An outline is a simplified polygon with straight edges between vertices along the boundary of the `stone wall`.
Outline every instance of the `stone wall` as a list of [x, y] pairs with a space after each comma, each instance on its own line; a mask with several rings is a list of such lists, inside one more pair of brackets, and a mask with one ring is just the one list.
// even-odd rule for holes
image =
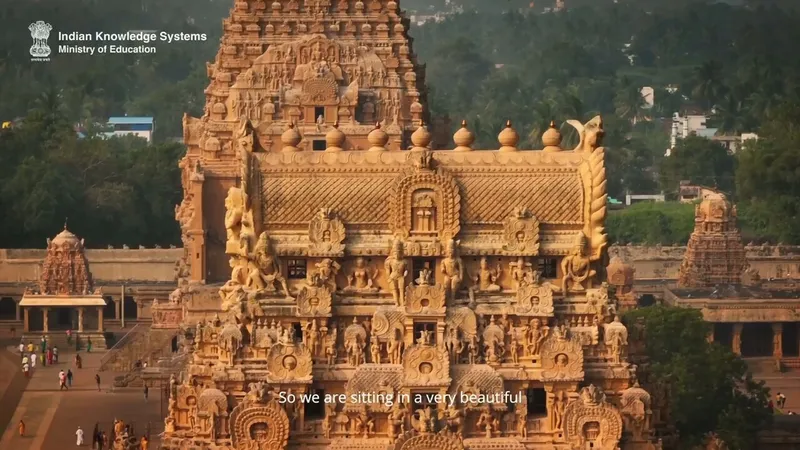
[[[677, 280], [679, 270], [686, 248], [685, 246], [636, 246], [628, 245], [624, 246], [612, 245], [608, 251], [611, 256], [617, 255], [636, 269], [635, 277], [637, 281], [662, 279], [669, 280]], [[800, 279], [800, 246], [765, 245], [761, 246], [749, 245], [745, 247], [747, 259], [751, 267], [757, 270], [762, 278], [783, 278]]]
[[[182, 249], [178, 248], [174, 249], [87, 249], [85, 253], [93, 279], [98, 284], [131, 281], [162, 282], [173, 282], [175, 264], [182, 254]], [[41, 265], [46, 255], [46, 249], [0, 249], [0, 283], [32, 283], [37, 281]]]

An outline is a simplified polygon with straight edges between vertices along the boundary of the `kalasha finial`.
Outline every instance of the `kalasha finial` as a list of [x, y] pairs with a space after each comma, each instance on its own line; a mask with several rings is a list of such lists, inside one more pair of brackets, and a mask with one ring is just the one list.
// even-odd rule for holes
[[339, 121], [337, 117], [337, 120], [334, 122], [333, 127], [333, 128], [338, 129], [339, 125]]
[[66, 232], [67, 228], [68, 217], [65, 217], [64, 225], [64, 229]]
[[512, 126], [512, 122], [509, 118], [509, 120], [507, 120], [506, 124], [506, 128], [511, 128]]
[[461, 127], [463, 128], [467, 128], [467, 122], [466, 120], [462, 120]]
[[551, 120], [550, 123], [549, 127], [552, 128], [556, 128], [554, 120]]
[[295, 125], [294, 122], [290, 122], [289, 124], [289, 128], [292, 129], [294, 129]]
[[376, 122], [375, 127], [375, 129], [381, 129], [381, 124], [380, 122]]

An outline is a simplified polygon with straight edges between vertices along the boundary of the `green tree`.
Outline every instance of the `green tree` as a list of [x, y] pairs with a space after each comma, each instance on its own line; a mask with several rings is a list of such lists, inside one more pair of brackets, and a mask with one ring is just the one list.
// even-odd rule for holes
[[611, 241], [622, 244], [667, 245], [685, 245], [694, 227], [694, 205], [675, 202], [667, 202], [663, 203], [639, 203], [618, 211], [613, 211], [609, 214], [606, 225]]
[[639, 320], [643, 321], [646, 363], [640, 366], [650, 382], [665, 389], [670, 421], [678, 431], [679, 443], [678, 448], [687, 449], [702, 444], [708, 433], [716, 433], [733, 450], [746, 450], [756, 448], [757, 433], [770, 423], [772, 412], [768, 407], [769, 393], [762, 382], [754, 381], [744, 361], [719, 344], [707, 342], [706, 337], [711, 331], [711, 325], [703, 321], [702, 315], [698, 310], [675, 307], [651, 306], [626, 313], [623, 320], [632, 327]]
[[677, 195], [680, 182], [685, 180], [691, 183], [716, 188], [729, 193], [733, 191], [736, 160], [721, 144], [706, 138], [694, 136], [690, 136], [678, 142], [669, 157], [665, 157], [662, 161], [660, 173], [662, 190], [671, 195]]
[[787, 103], [778, 108], [759, 131], [759, 139], [747, 142], [738, 153], [738, 167], [736, 173], [737, 195], [743, 206], [744, 216], [752, 226], [752, 230], [758, 233], [784, 242], [793, 243], [800, 242], [800, 231], [796, 226], [800, 213], [800, 124], [800, 105], [793, 103]]

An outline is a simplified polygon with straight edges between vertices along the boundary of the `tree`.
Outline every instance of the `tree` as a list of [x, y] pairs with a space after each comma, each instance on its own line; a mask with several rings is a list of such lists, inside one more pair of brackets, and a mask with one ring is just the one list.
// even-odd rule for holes
[[733, 192], [736, 160], [721, 144], [706, 138], [694, 136], [689, 136], [679, 142], [670, 156], [663, 159], [660, 172], [662, 189], [672, 195], [676, 195], [681, 181], [686, 180], [693, 184], [714, 187], [728, 193]]
[[737, 194], [744, 207], [745, 216], [754, 226], [754, 230], [760, 234], [772, 237], [783, 242], [800, 242], [800, 231], [796, 226], [800, 211], [800, 125], [800, 106], [796, 103], [786, 103], [778, 108], [759, 131], [759, 139], [747, 142], [737, 155], [739, 162], [736, 172]]
[[606, 225], [611, 241], [621, 244], [668, 245], [685, 245], [694, 227], [694, 205], [675, 202], [666, 202], [664, 203], [639, 203], [620, 211], [612, 211], [607, 220]]
[[679, 441], [678, 448], [687, 449], [701, 444], [709, 433], [716, 433], [733, 450], [744, 450], [756, 448], [757, 434], [765, 426], [769, 424], [772, 414], [768, 407], [769, 394], [763, 383], [754, 381], [743, 360], [717, 343], [709, 343], [706, 338], [711, 331], [711, 325], [703, 321], [702, 315], [698, 310], [675, 307], [651, 306], [626, 313], [623, 321], [631, 327], [638, 321], [643, 321], [646, 363], [639, 366], [652, 384], [665, 390], [668, 403], [669, 421], [677, 428]]

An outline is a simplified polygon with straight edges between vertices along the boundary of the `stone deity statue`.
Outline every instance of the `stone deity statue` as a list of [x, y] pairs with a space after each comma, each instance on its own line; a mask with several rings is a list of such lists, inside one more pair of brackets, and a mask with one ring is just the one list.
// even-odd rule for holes
[[405, 306], [404, 290], [405, 278], [408, 273], [407, 268], [407, 264], [404, 258], [403, 249], [403, 242], [399, 240], [395, 240], [393, 244], [391, 253], [385, 261], [385, 267], [389, 289], [392, 294], [396, 306]]
[[561, 264], [562, 272], [562, 291], [565, 295], [569, 292], [578, 292], [583, 291], [588, 287], [583, 284], [592, 278], [597, 272], [590, 267], [590, 260], [586, 253], [586, 236], [580, 231], [576, 236], [574, 245], [570, 254], [563, 259]]
[[444, 280], [447, 298], [452, 301], [457, 294], [459, 288], [464, 276], [464, 271], [462, 259], [456, 253], [456, 248], [459, 242], [451, 240], [446, 247], [445, 252], [445, 257], [442, 261], [441, 270]]
[[496, 284], [502, 272], [502, 270], [499, 264], [494, 271], [489, 268], [487, 257], [482, 257], [480, 261], [480, 268], [478, 274], [472, 277], [474, 284], [474, 290], [481, 292], [498, 292], [502, 290], [501, 286]]

